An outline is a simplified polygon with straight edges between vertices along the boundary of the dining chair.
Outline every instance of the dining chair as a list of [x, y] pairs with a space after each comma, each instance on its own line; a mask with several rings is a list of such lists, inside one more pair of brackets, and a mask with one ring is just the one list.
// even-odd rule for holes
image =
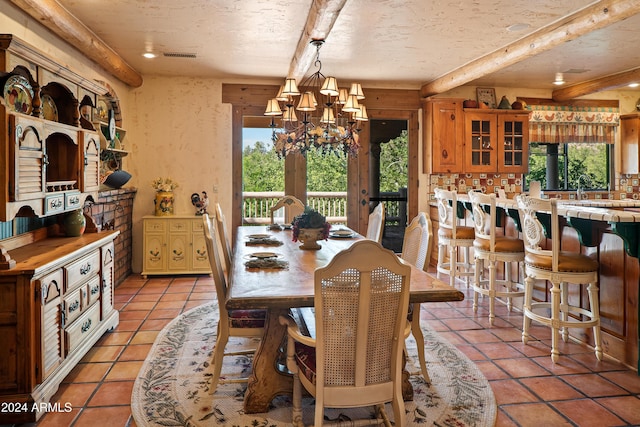
[[232, 252], [230, 240], [228, 230], [226, 224], [225, 218], [220, 204], [216, 202], [216, 226], [218, 234], [218, 240], [220, 244], [222, 251], [224, 263], [224, 271], [228, 274], [231, 268], [231, 260]]
[[363, 239], [335, 255], [328, 265], [315, 270], [315, 338], [301, 334], [298, 326], [292, 318], [280, 316], [280, 323], [287, 326], [287, 366], [293, 375], [293, 426], [303, 426], [301, 406], [302, 386], [315, 398], [315, 426], [323, 425], [324, 408], [346, 408], [375, 406], [377, 416], [390, 425], [384, 407], [384, 403], [391, 402], [396, 426], [407, 425], [402, 393], [403, 345], [411, 327], [407, 319], [411, 267], [393, 253], [372, 240]]
[[294, 196], [290, 195], [286, 195], [279, 199], [274, 205], [270, 207], [270, 218], [271, 224], [275, 224], [275, 213], [282, 209], [284, 212], [284, 224], [289, 224], [293, 221], [294, 217], [298, 216], [304, 212], [305, 205], [299, 199]]
[[217, 230], [214, 222], [208, 214], [203, 214], [204, 232], [208, 255], [216, 290], [216, 294], [220, 316], [218, 320], [216, 342], [213, 357], [213, 373], [211, 384], [210, 394], [214, 394], [217, 388], [218, 383], [228, 383], [246, 382], [248, 378], [221, 379], [221, 370], [224, 356], [233, 355], [251, 354], [255, 352], [254, 348], [225, 353], [225, 348], [230, 337], [259, 338], [263, 336], [266, 314], [266, 310], [253, 309], [241, 310], [227, 310], [226, 306], [227, 288], [227, 280], [222, 268], [217, 239]]
[[385, 211], [384, 204], [380, 201], [369, 216], [366, 235], [366, 238], [377, 242], [381, 244], [383, 235], [385, 219]]
[[[523, 325], [522, 340], [525, 345], [528, 341], [531, 319], [550, 327], [552, 331], [551, 358], [555, 364], [559, 358], [558, 342], [561, 331], [563, 341], [568, 341], [568, 328], [593, 328], [593, 339], [595, 354], [598, 360], [602, 360], [601, 334], [599, 309], [598, 278], [599, 265], [597, 261], [581, 253], [561, 250], [561, 236], [556, 199], [538, 199], [523, 194], [516, 197], [520, 218], [525, 251], [525, 286], [523, 308]], [[568, 283], [575, 284], [587, 284], [587, 292], [589, 304], [588, 309], [570, 304], [577, 299], [569, 297]], [[534, 280], [545, 280], [551, 283], [550, 301], [533, 301]], [[572, 295], [580, 301], [581, 290]], [[551, 250], [548, 249], [548, 240], [551, 240]]]
[[[493, 325], [495, 317], [495, 301], [505, 299], [508, 311], [512, 311], [512, 302], [513, 298], [524, 296], [524, 285], [521, 280], [514, 280], [512, 275], [514, 267], [518, 273], [525, 257], [524, 244], [521, 238], [499, 235], [496, 225], [497, 218], [496, 194], [486, 194], [472, 190], [468, 193], [472, 208], [472, 214], [475, 231], [475, 238], [473, 243], [475, 264], [473, 287], [474, 292], [473, 311], [478, 312], [478, 298], [480, 294], [489, 298], [489, 325]], [[502, 280], [497, 278], [498, 262], [504, 267]], [[485, 261], [487, 264], [489, 275], [488, 279], [484, 278]]]
[[[422, 270], [426, 270], [426, 266], [430, 257], [433, 243], [433, 235], [430, 220], [425, 212], [420, 212], [410, 223], [405, 230], [402, 247], [401, 258], [405, 261], [413, 265]], [[419, 361], [423, 377], [427, 383], [431, 383], [426, 366], [424, 337], [420, 325], [420, 311], [421, 307], [419, 303], [410, 304], [408, 319], [411, 321], [411, 331], [416, 341]]]
[[[438, 231], [438, 246], [437, 277], [439, 278], [441, 273], [449, 274], [450, 286], [455, 286], [455, 281], [457, 276], [464, 277], [467, 281], [467, 287], [469, 284], [468, 279], [474, 275], [474, 271], [470, 262], [470, 249], [473, 245], [475, 234], [473, 227], [458, 225], [459, 215], [465, 211], [458, 211], [457, 195], [455, 191], [451, 191], [438, 188], [434, 188], [434, 193], [437, 204], [439, 228]], [[458, 258], [458, 248], [463, 248], [464, 258], [464, 262], [460, 262]], [[445, 262], [445, 252], [449, 247], [449, 261]]]

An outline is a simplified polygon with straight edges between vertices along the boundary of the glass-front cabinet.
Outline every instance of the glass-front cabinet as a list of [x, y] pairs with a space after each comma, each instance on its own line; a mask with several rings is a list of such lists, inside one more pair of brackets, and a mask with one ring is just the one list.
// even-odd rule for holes
[[509, 112], [492, 110], [487, 112], [465, 110], [465, 172], [504, 173], [526, 173], [528, 150], [528, 113], [518, 112]]

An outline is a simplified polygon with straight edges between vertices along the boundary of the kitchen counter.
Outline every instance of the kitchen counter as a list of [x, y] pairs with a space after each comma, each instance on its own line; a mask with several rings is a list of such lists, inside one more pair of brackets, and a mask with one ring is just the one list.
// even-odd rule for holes
[[[640, 345], [638, 334], [639, 329], [640, 269], [640, 200], [588, 199], [586, 200], [561, 200], [558, 204], [558, 213], [562, 216], [560, 237], [563, 250], [578, 252], [589, 255], [599, 262], [599, 283], [601, 324], [604, 353], [636, 369], [640, 368], [638, 353]], [[502, 213], [498, 215], [497, 224], [502, 230], [502, 234], [517, 237], [520, 229], [520, 219], [516, 201], [512, 199], [497, 199], [496, 203]], [[471, 205], [467, 194], [458, 194], [458, 203], [465, 209], [458, 209], [461, 224], [472, 226]], [[587, 344], [593, 342], [589, 331], [576, 329], [570, 333], [572, 337]], [[542, 301], [549, 299], [549, 288], [542, 283], [537, 283], [535, 289], [535, 298]], [[437, 207], [432, 203], [431, 212], [434, 235], [437, 239]], [[571, 299], [582, 304], [589, 304], [581, 292], [569, 295]]]

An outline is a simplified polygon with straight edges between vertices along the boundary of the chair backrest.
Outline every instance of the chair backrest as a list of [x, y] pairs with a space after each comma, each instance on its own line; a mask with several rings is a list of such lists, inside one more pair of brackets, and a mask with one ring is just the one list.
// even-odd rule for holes
[[212, 277], [215, 283], [216, 293], [220, 314], [220, 321], [224, 322], [228, 321], [228, 313], [226, 309], [227, 283], [221, 262], [219, 244], [217, 240], [217, 232], [215, 223], [207, 213], [202, 215], [203, 219], [203, 227], [209, 262], [212, 270]]
[[437, 188], [435, 188], [434, 193], [437, 204], [439, 227], [442, 228], [451, 229], [451, 235], [454, 240], [456, 237], [456, 231], [458, 219], [457, 217], [458, 213], [457, 198], [456, 192]]
[[294, 217], [299, 215], [303, 213], [305, 207], [303, 203], [297, 198], [290, 195], [286, 195], [278, 200], [270, 209], [270, 214], [271, 224], [275, 224], [274, 219], [274, 215], [277, 210], [284, 209], [284, 223], [289, 224], [293, 221]]
[[[496, 229], [495, 225], [496, 215], [496, 194], [486, 194], [472, 190], [468, 193], [472, 208], [472, 213], [476, 239], [484, 239], [490, 241], [490, 248], [491, 252], [495, 252]], [[487, 206], [489, 208], [489, 212], [485, 211]]]
[[[522, 232], [522, 237], [524, 244], [526, 253], [536, 256], [552, 257], [552, 271], [558, 271], [558, 263], [560, 248], [560, 244], [559, 223], [557, 211], [557, 199], [539, 199], [522, 194], [515, 197], [518, 207]], [[551, 250], [546, 249], [542, 249], [541, 244], [546, 241], [547, 237], [552, 241]], [[545, 232], [545, 225], [550, 226], [551, 235], [547, 236]]]
[[224, 270], [228, 273], [231, 267], [231, 257], [232, 251], [231, 247], [229, 234], [226, 225], [225, 217], [222, 211], [222, 209], [219, 203], [216, 203], [216, 224], [218, 233], [219, 241], [222, 250], [224, 262]]
[[431, 222], [425, 212], [420, 212], [411, 222], [407, 227], [404, 234], [401, 258], [420, 269], [424, 270], [430, 257], [433, 244]]
[[384, 204], [380, 201], [379, 204], [375, 207], [373, 211], [369, 216], [367, 228], [366, 238], [377, 242], [381, 244], [384, 229], [385, 215]]
[[316, 394], [323, 393], [325, 406], [331, 407], [331, 402], [357, 402], [363, 406], [368, 405], [365, 400], [381, 401], [380, 391], [390, 401], [395, 387], [401, 388], [402, 355], [404, 344], [404, 333], [407, 323], [411, 267], [392, 252], [374, 241], [363, 239], [335, 255], [329, 264], [315, 271], [316, 365]]

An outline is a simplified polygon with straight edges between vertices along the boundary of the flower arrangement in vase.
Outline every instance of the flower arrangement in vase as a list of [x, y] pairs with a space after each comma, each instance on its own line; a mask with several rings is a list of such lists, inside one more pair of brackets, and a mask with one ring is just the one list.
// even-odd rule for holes
[[329, 236], [329, 232], [331, 225], [326, 221], [326, 217], [322, 215], [317, 211], [310, 207], [306, 206], [303, 213], [295, 217], [292, 223], [293, 242], [300, 241], [304, 243], [299, 247], [302, 249], [320, 249], [321, 247], [316, 240], [327, 240]]
[[174, 199], [173, 190], [179, 186], [172, 178], [169, 177], [165, 178], [159, 177], [152, 181], [151, 186], [156, 190], [156, 194], [154, 202], [155, 204], [155, 216], [169, 216], [174, 214]]

